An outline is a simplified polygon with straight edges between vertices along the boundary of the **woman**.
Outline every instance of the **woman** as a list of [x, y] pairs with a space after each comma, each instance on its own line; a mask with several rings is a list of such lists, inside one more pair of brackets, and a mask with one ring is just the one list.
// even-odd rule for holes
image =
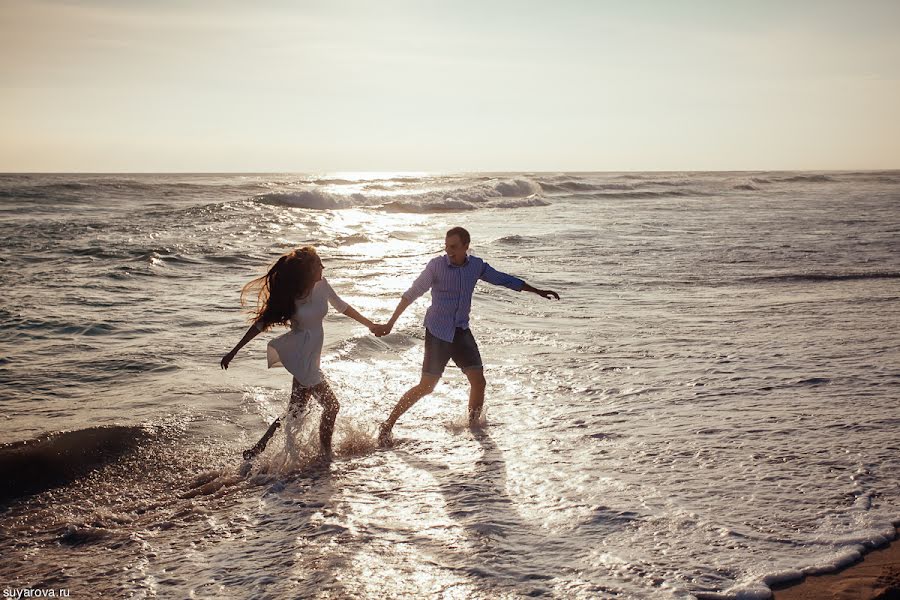
[[[290, 331], [269, 342], [267, 350], [268, 367], [282, 365], [294, 376], [289, 410], [300, 412], [314, 395], [324, 409], [319, 430], [321, 450], [325, 456], [330, 456], [332, 435], [339, 402], [320, 369], [320, 360], [324, 337], [322, 322], [328, 311], [329, 303], [337, 310], [361, 323], [374, 332], [376, 326], [341, 299], [322, 276], [324, 267], [314, 248], [308, 246], [284, 254], [265, 275], [250, 282], [241, 291], [241, 303], [245, 303], [245, 295], [255, 290], [258, 295], [254, 323], [231, 351], [221, 359], [221, 368], [226, 369], [239, 350], [260, 333], [276, 325], [290, 326]], [[281, 424], [277, 418], [256, 445], [243, 453], [245, 460], [250, 460], [264, 450], [268, 441]]]

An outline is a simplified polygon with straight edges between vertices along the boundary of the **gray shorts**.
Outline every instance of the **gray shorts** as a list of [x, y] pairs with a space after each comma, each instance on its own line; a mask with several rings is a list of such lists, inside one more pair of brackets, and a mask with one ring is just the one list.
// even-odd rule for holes
[[450, 359], [464, 372], [471, 369], [482, 369], [483, 365], [477, 343], [470, 329], [456, 328], [453, 342], [448, 342], [435, 336], [426, 329], [424, 358], [423, 363], [423, 373], [434, 376], [440, 377]]

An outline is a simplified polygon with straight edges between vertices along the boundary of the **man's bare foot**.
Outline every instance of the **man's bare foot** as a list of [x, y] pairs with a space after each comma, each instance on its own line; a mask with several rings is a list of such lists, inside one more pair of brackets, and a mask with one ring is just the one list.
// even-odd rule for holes
[[388, 447], [392, 445], [392, 427], [385, 422], [384, 422], [379, 425], [378, 442], [379, 447]]
[[327, 449], [322, 449], [317, 453], [313, 459], [313, 464], [318, 465], [324, 465], [332, 462], [333, 458], [333, 451], [329, 448]]

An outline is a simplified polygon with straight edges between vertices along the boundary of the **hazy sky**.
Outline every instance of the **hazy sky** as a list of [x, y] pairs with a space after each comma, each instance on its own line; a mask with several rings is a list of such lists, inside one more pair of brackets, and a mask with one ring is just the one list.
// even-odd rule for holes
[[133, 0], [0, 0], [0, 171], [120, 171], [561, 170], [900, 169], [900, 1], [688, 0], [631, 1], [343, 0], [265, 2]]

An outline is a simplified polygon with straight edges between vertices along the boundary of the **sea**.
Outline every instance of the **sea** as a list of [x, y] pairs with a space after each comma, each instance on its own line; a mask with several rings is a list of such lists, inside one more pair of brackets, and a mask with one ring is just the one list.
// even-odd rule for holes
[[[155, 174], [3, 174], [0, 181], [0, 586], [6, 591], [118, 598], [506, 598], [765, 599], [772, 587], [843, 566], [894, 538], [900, 514], [900, 171], [790, 172]], [[466, 426], [467, 379], [451, 362], [439, 386], [398, 421], [392, 447], [377, 446], [377, 426], [420, 375], [428, 294], [408, 308], [390, 335], [376, 339], [363, 325], [332, 310], [326, 318], [322, 368], [340, 401], [332, 460], [322, 458], [316, 435], [321, 408], [313, 402], [302, 415], [285, 415], [292, 378], [283, 368], [266, 369], [266, 344], [280, 329], [256, 337], [223, 371], [219, 361], [247, 331], [253, 301], [241, 306], [240, 289], [293, 247], [315, 246], [333, 289], [363, 315], [383, 323], [428, 261], [443, 252], [444, 232], [458, 225], [471, 231], [471, 253], [541, 289], [558, 291], [558, 301], [479, 282], [470, 322], [484, 361], [487, 386], [484, 423]], [[264, 453], [248, 464], [241, 456], [279, 415], [286, 420]]]

